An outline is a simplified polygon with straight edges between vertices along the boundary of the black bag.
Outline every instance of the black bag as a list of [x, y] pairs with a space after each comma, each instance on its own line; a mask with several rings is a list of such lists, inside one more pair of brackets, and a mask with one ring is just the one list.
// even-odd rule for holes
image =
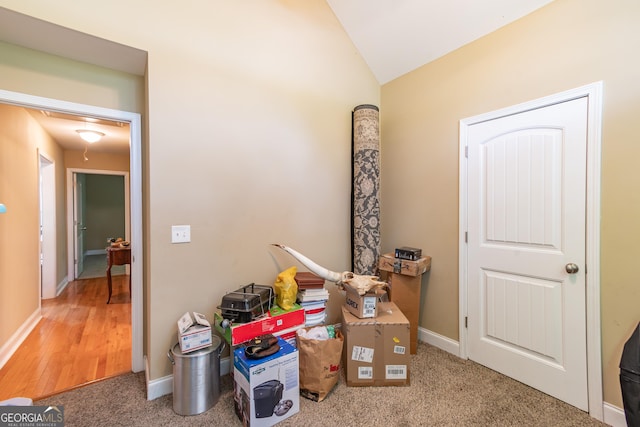
[[624, 346], [620, 363], [620, 381], [626, 420], [628, 427], [640, 427], [640, 322], [635, 330]]

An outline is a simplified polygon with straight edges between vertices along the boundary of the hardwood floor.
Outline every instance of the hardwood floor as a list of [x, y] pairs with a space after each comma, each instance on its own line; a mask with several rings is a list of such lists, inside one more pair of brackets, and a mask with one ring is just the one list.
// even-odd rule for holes
[[78, 280], [69, 283], [65, 290], [56, 298], [42, 301], [42, 319], [19, 348], [0, 371], [0, 401], [16, 396], [28, 397], [34, 400], [106, 378], [131, 371], [131, 310], [128, 275], [113, 276], [113, 293], [110, 304], [106, 304], [108, 294], [106, 277]]

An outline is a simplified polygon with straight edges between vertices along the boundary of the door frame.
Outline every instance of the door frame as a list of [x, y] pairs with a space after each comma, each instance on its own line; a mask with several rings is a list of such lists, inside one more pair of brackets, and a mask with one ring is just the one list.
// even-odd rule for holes
[[[129, 172], [121, 171], [75, 168], [66, 168], [66, 196], [67, 212], [71, 213], [67, 218], [67, 241], [70, 243], [67, 248], [68, 256], [67, 258], [68, 262], [67, 273], [68, 281], [76, 280], [76, 266], [74, 262], [75, 253], [75, 248], [77, 245], [77, 234], [76, 225], [74, 219], [76, 208], [77, 200], [74, 196], [76, 192], [74, 175], [79, 174], [90, 175], [101, 175], [122, 176], [124, 179], [124, 214], [125, 232], [124, 239], [132, 242], [130, 226], [130, 185]], [[126, 268], [129, 273], [129, 264]], [[108, 245], [105, 240], [105, 247]]]
[[142, 174], [142, 154], [141, 114], [76, 103], [30, 95], [22, 93], [0, 90], [0, 102], [22, 107], [41, 109], [64, 113], [89, 116], [128, 123], [130, 127], [130, 205], [131, 225], [132, 257], [131, 272], [132, 276], [131, 291], [132, 362], [132, 372], [139, 372], [144, 371], [143, 342], [143, 247]]
[[468, 360], [468, 350], [466, 321], [468, 305], [468, 284], [467, 271], [468, 262], [466, 238], [468, 205], [467, 166], [466, 151], [469, 127], [478, 123], [584, 97], [588, 100], [587, 126], [586, 233], [586, 264], [588, 268], [586, 279], [586, 305], [587, 369], [589, 415], [599, 420], [603, 420], [604, 410], [603, 406], [600, 303], [600, 247], [601, 151], [602, 104], [603, 82], [599, 81], [570, 90], [498, 110], [460, 120], [459, 129], [459, 277], [459, 356]]
[[55, 187], [56, 165], [52, 157], [38, 147], [39, 177], [38, 178], [39, 192], [40, 222], [40, 299], [47, 298], [52, 298], [57, 297], [62, 288], [58, 286], [57, 279], [57, 263], [56, 258], [57, 238], [56, 221], [57, 223], [56, 210], [56, 194]]

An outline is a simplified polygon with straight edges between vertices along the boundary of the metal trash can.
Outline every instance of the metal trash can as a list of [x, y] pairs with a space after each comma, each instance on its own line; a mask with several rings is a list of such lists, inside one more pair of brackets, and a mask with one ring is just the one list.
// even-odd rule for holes
[[166, 354], [173, 365], [173, 411], [180, 415], [196, 415], [206, 411], [216, 404], [220, 395], [220, 355], [224, 348], [224, 344], [220, 338], [214, 335], [212, 339], [212, 345], [206, 348], [183, 354], [178, 343]]

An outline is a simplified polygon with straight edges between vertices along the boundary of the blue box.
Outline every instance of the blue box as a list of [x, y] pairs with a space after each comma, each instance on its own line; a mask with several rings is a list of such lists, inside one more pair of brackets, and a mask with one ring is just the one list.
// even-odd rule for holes
[[234, 350], [234, 404], [236, 414], [245, 425], [253, 427], [271, 426], [298, 413], [299, 409], [299, 365], [298, 350], [286, 341], [278, 336], [278, 342], [280, 349], [276, 354], [259, 359], [251, 359], [246, 357], [242, 346]]

